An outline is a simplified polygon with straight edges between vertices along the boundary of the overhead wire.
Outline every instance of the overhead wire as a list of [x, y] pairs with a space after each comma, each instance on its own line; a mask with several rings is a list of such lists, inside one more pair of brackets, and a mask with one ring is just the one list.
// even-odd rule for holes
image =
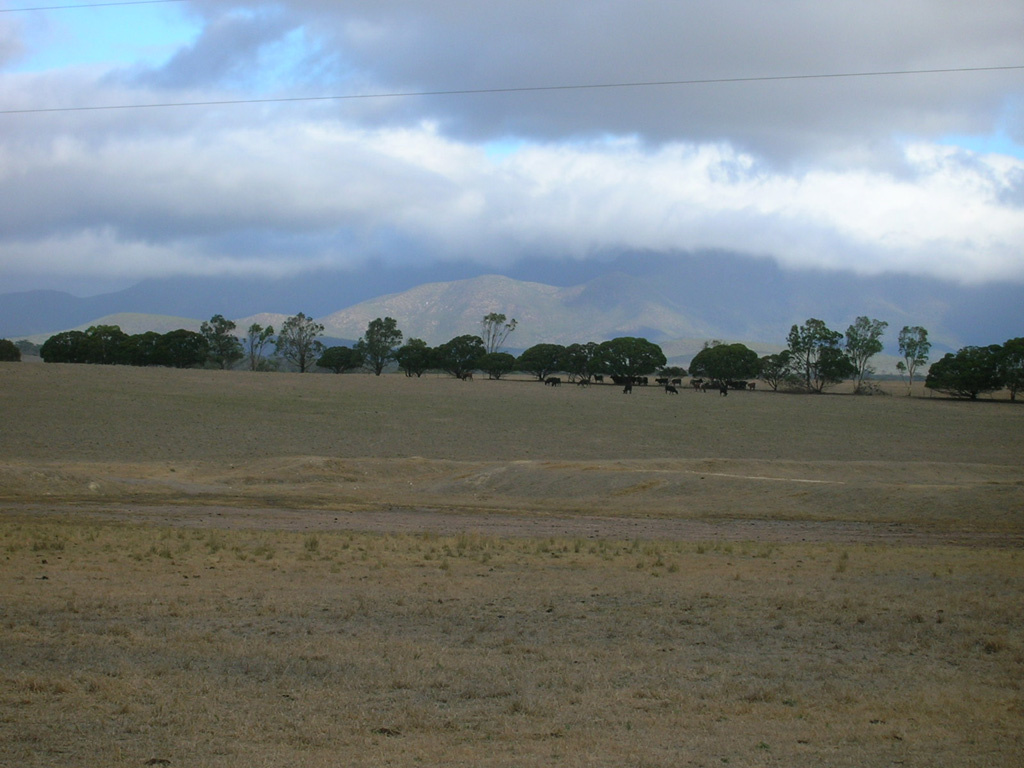
[[487, 88], [383, 92], [377, 93], [231, 99], [53, 107], [40, 107], [16, 109], [0, 109], [0, 115], [166, 108], [305, 102], [472, 95], [610, 89], [641, 88], [794, 81], [969, 73], [1024, 70], [1023, 65], [936, 68], [928, 69], [866, 71], [855, 72], [707, 78], [672, 80], [571, 84], [536, 86], [493, 87]]
[[[896, 70], [710, 78], [671, 80], [499, 87], [467, 89], [449, 89], [352, 94], [187, 101], [10, 109], [0, 109], [0, 115], [190, 107], [328, 101], [334, 101], [514, 93], [662, 87], [833, 79], [901, 76], [1024, 70], [1023, 65]], [[61, 10], [121, 6], [134, 6], [178, 2], [187, 0], [110, 0], [105, 2], [82, 3], [73, 5], [40, 6], [0, 9], [0, 13]]]
[[63, 10], [117, 6], [124, 6], [143, 5], [178, 2], [184, 2], [187, 0], [113, 0], [109, 2], [100, 2], [71, 5], [42, 6], [0, 9], [0, 13], [8, 13], [42, 11]]

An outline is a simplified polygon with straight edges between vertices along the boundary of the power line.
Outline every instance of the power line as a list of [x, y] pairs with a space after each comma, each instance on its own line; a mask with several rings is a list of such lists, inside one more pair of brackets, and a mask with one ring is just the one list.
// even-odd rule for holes
[[444, 96], [585, 90], [754, 83], [809, 80], [862, 78], [1024, 70], [1024, 65], [1006, 65], [1008, 66], [968, 67], [813, 74], [717, 78], [588, 84], [576, 84], [417, 91], [311, 96], [144, 103], [19, 109], [0, 109], [0, 115], [166, 108], [325, 101], [335, 101]]
[[111, 2], [104, 2], [70, 5], [29, 7], [6, 9], [0, 9], [0, 13], [8, 13], [42, 11], [63, 10], [85, 8], [91, 8], [117, 6], [143, 5], [176, 2], [183, 2], [186, 0], [120, 0]]

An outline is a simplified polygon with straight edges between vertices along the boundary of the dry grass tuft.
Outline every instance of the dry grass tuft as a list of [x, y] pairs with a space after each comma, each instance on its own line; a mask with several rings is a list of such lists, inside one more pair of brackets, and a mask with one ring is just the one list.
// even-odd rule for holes
[[[0, 764], [19, 765], [140, 765], [153, 757], [201, 767], [246, 764], [636, 765], [818, 763], [846, 766], [912, 761], [936, 766], [969, 764], [983, 754], [987, 765], [1017, 765], [1024, 714], [1021, 696], [1024, 643], [1018, 608], [1024, 577], [1018, 550], [741, 543], [703, 546], [673, 541], [495, 538], [468, 530], [455, 536], [167, 529], [133, 525], [7, 519], [0, 530], [3, 595]], [[56, 554], [30, 546], [59, 536], [65, 547]]]

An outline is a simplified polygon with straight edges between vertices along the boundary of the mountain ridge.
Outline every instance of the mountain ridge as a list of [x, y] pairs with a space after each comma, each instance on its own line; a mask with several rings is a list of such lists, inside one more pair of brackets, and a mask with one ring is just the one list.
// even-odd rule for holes
[[280, 278], [210, 277], [150, 279], [122, 291], [83, 298], [53, 290], [0, 294], [0, 337], [43, 339], [54, 333], [95, 324], [124, 313], [178, 318], [179, 327], [193, 328], [216, 313], [235, 320], [241, 333], [253, 322], [278, 327], [285, 318], [301, 312], [324, 323], [328, 336], [357, 339], [374, 317], [395, 316], [407, 338], [418, 337], [435, 344], [466, 333], [479, 333], [483, 315], [500, 311], [520, 323], [510, 342], [520, 349], [538, 342], [568, 343], [639, 334], [658, 342], [674, 339], [730, 339], [752, 344], [782, 344], [790, 327], [814, 316], [840, 332], [862, 314], [887, 320], [886, 351], [894, 352], [899, 327], [918, 324], [928, 329], [934, 353], [971, 344], [1001, 343], [1024, 333], [1024, 286], [1014, 284], [962, 285], [905, 275], [859, 276], [849, 273], [784, 270], [769, 259], [718, 252], [677, 254], [620, 254], [612, 258], [579, 261], [535, 258], [492, 274], [463, 263], [413, 267], [371, 264], [355, 271], [326, 271]]

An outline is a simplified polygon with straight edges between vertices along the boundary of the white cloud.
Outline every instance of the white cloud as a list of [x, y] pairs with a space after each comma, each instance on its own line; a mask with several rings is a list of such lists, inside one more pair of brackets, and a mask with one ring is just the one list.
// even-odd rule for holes
[[[146, 138], [94, 147], [68, 137], [4, 159], [4, 185], [19, 180], [20, 198], [1, 213], [0, 259], [10, 267], [25, 257], [27, 243], [38, 237], [32, 261], [51, 269], [148, 274], [302, 268], [331, 261], [341, 265], [375, 254], [382, 230], [422, 244], [437, 257], [466, 257], [498, 262], [541, 249], [579, 255], [618, 249], [679, 250], [717, 248], [772, 255], [788, 266], [847, 269], [863, 273], [897, 270], [933, 274], [966, 282], [1024, 278], [1024, 207], [1004, 202], [1007, 189], [1022, 187], [1024, 161], [1002, 156], [976, 156], [922, 143], [908, 148], [903, 176], [870, 170], [782, 172], [726, 145], [671, 144], [653, 148], [629, 138], [567, 145], [527, 144], [496, 160], [482, 147], [442, 137], [434, 126], [372, 130], [342, 127], [333, 122], [281, 122], [265, 128]], [[245, 253], [239, 246], [255, 237], [277, 244], [300, 233], [309, 248], [301, 257], [268, 249]], [[346, 248], [337, 249], [340, 231]]]
[[[1024, 279], [1024, 159], [1005, 154], [973, 152], [947, 145], [951, 135], [1021, 137], [1024, 100], [1019, 71], [381, 99], [56, 113], [0, 116], [0, 264], [10, 272], [123, 276], [286, 270], [380, 258], [467, 258], [498, 266], [523, 255], [719, 248], [764, 255], [792, 267], [928, 274], [965, 282]], [[285, 0], [238, 14], [228, 2], [190, 2], [186, 41], [158, 67], [146, 56], [114, 68], [66, 66], [43, 72], [0, 74], [0, 102], [8, 108], [218, 101], [280, 95], [443, 90], [1023, 64], [1024, 15], [1002, 0], [936, 0], [908, 3], [727, 0], [718, 3], [680, 2], [515, 3]], [[18, 25], [7, 24], [0, 61], [34, 42]]]

